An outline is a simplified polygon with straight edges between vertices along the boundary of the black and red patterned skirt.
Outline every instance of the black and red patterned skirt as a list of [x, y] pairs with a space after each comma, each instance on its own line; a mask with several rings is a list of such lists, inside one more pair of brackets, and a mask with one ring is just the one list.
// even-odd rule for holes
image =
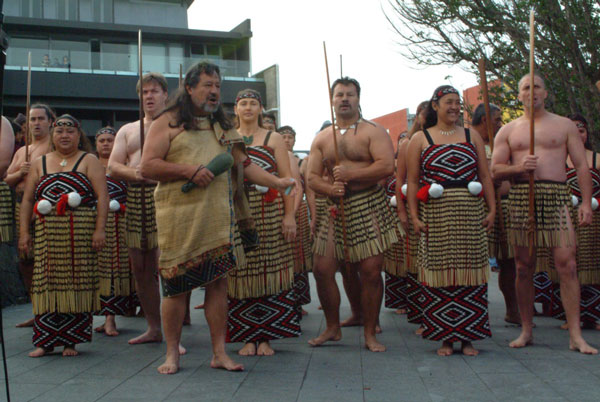
[[[600, 285], [581, 285], [580, 298], [580, 319], [584, 328], [590, 328], [595, 326], [600, 320]], [[552, 294], [551, 313], [553, 318], [562, 320], [566, 320], [566, 315], [562, 303], [559, 283], [553, 283]]]
[[424, 303], [423, 287], [418, 280], [417, 275], [409, 272], [406, 278], [406, 290], [407, 312], [407, 322], [420, 325], [422, 321], [423, 301]]
[[92, 326], [93, 318], [91, 313], [48, 313], [34, 316], [33, 337], [33, 346], [49, 349], [61, 346], [70, 346], [81, 343], [91, 342], [92, 338]]
[[385, 307], [393, 309], [402, 309], [407, 308], [407, 296], [406, 292], [407, 288], [407, 281], [406, 277], [401, 277], [385, 273]]
[[310, 286], [308, 272], [301, 273], [294, 273], [294, 290], [296, 294], [297, 302], [300, 305], [305, 305], [311, 303]]

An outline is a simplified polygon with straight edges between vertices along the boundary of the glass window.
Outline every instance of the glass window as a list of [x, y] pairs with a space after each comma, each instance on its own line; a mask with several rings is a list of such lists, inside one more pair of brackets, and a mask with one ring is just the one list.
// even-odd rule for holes
[[[143, 42], [143, 53], [142, 57], [143, 67], [144, 72], [149, 71], [163, 73], [167, 70], [167, 45], [163, 43], [159, 43]], [[178, 66], [177, 69], [178, 72]]]
[[179, 74], [179, 66], [182, 65], [184, 74], [188, 67], [185, 63], [184, 50], [183, 45], [176, 43], [168, 43], [168, 73], [175, 74]]
[[57, 0], [57, 18], [64, 20], [78, 20], [78, 0]]
[[57, 19], [57, 1], [59, 0], [43, 0], [43, 17], [46, 19]]
[[204, 45], [202, 44], [191, 44], [191, 52], [192, 56], [202, 56], [205, 54]]
[[127, 42], [102, 42], [101, 47], [101, 70], [118, 71], [126, 71], [133, 72], [137, 71], [138, 66], [137, 59], [137, 44], [131, 44]]
[[52, 62], [52, 67], [82, 69], [91, 69], [91, 59], [90, 46], [89, 42], [84, 42], [57, 40], [51, 40], [50, 45], [50, 55]]
[[219, 59], [220, 57], [220, 45], [209, 44], [207, 45], [206, 46], [206, 52], [207, 58], [212, 59]]
[[222, 51], [222, 58], [226, 60], [236, 60], [236, 50], [235, 46], [231, 45], [224, 45], [221, 47]]
[[93, 22], [104, 22], [113, 23], [113, 0], [92, 0], [93, 4]]
[[42, 0], [21, 0], [21, 14], [23, 17], [38, 18], [42, 18], [43, 13], [43, 9]]
[[10, 39], [10, 45], [7, 51], [7, 65], [27, 67], [28, 63], [28, 53], [31, 52], [32, 56], [32, 67], [49, 67], [51, 63], [49, 48], [49, 43], [48, 39], [38, 38], [22, 38], [14, 37]]

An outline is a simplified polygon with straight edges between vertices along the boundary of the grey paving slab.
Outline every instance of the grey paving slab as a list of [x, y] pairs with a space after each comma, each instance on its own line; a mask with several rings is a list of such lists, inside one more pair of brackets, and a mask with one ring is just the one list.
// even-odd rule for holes
[[[13, 401], [122, 401], [133, 400], [156, 401], [365, 401], [518, 401], [522, 400], [561, 401], [578, 401], [597, 400], [600, 393], [600, 356], [581, 356], [568, 350], [568, 333], [557, 328], [561, 322], [545, 317], [536, 317], [535, 345], [519, 350], [508, 348], [508, 342], [518, 336], [520, 328], [504, 323], [503, 299], [497, 288], [495, 273], [490, 285], [490, 313], [493, 338], [475, 343], [482, 353], [476, 357], [463, 357], [457, 347], [454, 356], [443, 358], [435, 354], [440, 342], [425, 341], [413, 334], [417, 327], [406, 322], [406, 318], [382, 307], [380, 319], [383, 332], [378, 339], [388, 347], [387, 353], [371, 353], [365, 349], [363, 331], [361, 327], [343, 328], [343, 340], [315, 348], [308, 346], [307, 341], [321, 332], [325, 325], [313, 284], [313, 302], [305, 307], [309, 314], [302, 319], [303, 336], [272, 342], [277, 354], [271, 357], [240, 357], [235, 354], [242, 344], [227, 344], [227, 351], [245, 366], [246, 372], [232, 373], [210, 368], [210, 340], [203, 310], [192, 310], [192, 325], [183, 328], [182, 342], [189, 352], [181, 358], [182, 369], [176, 376], [161, 376], [155, 371], [164, 359], [165, 343], [128, 346], [127, 340], [145, 331], [145, 319], [117, 317], [120, 334], [116, 339], [95, 334], [93, 343], [79, 346], [80, 357], [64, 358], [58, 354], [37, 359], [28, 358], [27, 354], [31, 349], [31, 329], [18, 329], [13, 326], [31, 316], [31, 305], [9, 307], [3, 310], [5, 336], [8, 352], [8, 365]], [[590, 344], [600, 346], [600, 331], [583, 331]], [[192, 298], [192, 306], [203, 301], [203, 291], [195, 291]], [[344, 297], [341, 312], [342, 319], [350, 315], [350, 309]], [[6, 400], [1, 388], [0, 401]], [[99, 325], [103, 320], [96, 318], [94, 324]], [[0, 368], [0, 380], [5, 375]]]

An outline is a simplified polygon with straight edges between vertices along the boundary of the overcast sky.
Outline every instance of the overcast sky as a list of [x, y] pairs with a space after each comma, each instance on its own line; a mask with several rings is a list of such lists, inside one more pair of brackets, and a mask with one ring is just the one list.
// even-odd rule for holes
[[324, 121], [330, 119], [329, 105], [322, 42], [326, 40], [332, 81], [340, 75], [339, 54], [343, 54], [343, 74], [357, 79], [361, 85], [361, 104], [364, 118], [373, 118], [408, 107], [413, 114], [418, 103], [429, 98], [437, 86], [449, 83], [461, 91], [478, 83], [475, 76], [456, 67], [422, 67], [403, 59], [399, 52], [398, 38], [384, 16], [382, 6], [389, 10], [387, 0], [221, 0], [216, 1], [196, 0], [188, 11], [189, 28], [224, 31], [230, 30], [246, 19], [250, 19], [253, 35], [251, 42], [252, 73], [256, 73], [274, 64], [279, 64], [280, 80], [280, 113], [282, 125], [291, 125], [297, 132], [296, 149], [308, 149], [316, 132]]

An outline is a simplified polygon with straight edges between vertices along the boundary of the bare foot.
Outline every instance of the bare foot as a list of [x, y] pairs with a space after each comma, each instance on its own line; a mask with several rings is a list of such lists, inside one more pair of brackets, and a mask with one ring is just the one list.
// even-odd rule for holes
[[35, 357], [33, 358], [45, 356], [44, 355], [52, 352], [53, 350], [53, 348], [46, 349], [41, 347], [38, 347], [33, 351], [28, 354], [29, 356], [30, 357]]
[[508, 344], [512, 348], [522, 348], [533, 344], [533, 340], [532, 335], [521, 333], [519, 337]]
[[94, 331], [98, 333], [103, 333], [105, 330], [105, 324], [103, 324], [99, 326], [95, 328], [94, 327]]
[[308, 315], [308, 311], [306, 311], [306, 310], [302, 308], [301, 311], [301, 315], [303, 316]]
[[76, 356], [79, 354], [74, 345], [72, 346], [65, 346], [62, 355], [64, 357]]
[[157, 371], [161, 374], [174, 374], [178, 372], [179, 368], [179, 353], [171, 354], [167, 353], [165, 361], [162, 365], [157, 368]]
[[341, 322], [340, 325], [342, 327], [346, 327], [359, 326], [363, 324], [362, 319], [353, 315], [351, 317]]
[[260, 342], [258, 346], [257, 353], [255, 353], [259, 356], [271, 356], [275, 354], [275, 352], [271, 347], [268, 341], [266, 342]]
[[437, 354], [440, 356], [449, 356], [453, 354], [453, 344], [450, 342], [444, 341], [441, 347], [437, 350]]
[[342, 339], [342, 333], [340, 327], [335, 329], [327, 329], [319, 336], [308, 341], [309, 344], [314, 347], [319, 346], [329, 341], [338, 341]]
[[587, 354], [594, 355], [598, 354], [598, 350], [592, 347], [582, 338], [577, 341], [570, 340], [570, 347], [569, 345], [570, 350], [578, 351], [583, 354]]
[[190, 326], [191, 324], [191, 318], [188, 316], [187, 315], [184, 319], [183, 324], [183, 326]]
[[160, 331], [154, 332], [150, 332], [150, 330], [147, 330], [146, 332], [137, 337], [130, 339], [128, 342], [130, 345], [148, 343], [158, 343], [162, 342], [162, 335]]
[[372, 352], [385, 352], [386, 348], [383, 344], [379, 343], [375, 337], [373, 337], [369, 339], [365, 339], [365, 344], [366, 348]]
[[377, 334], [381, 334], [382, 333], [382, 329], [380, 325], [378, 324], [377, 324], [375, 329], [375, 333]]
[[600, 323], [596, 323], [594, 328], [595, 330], [600, 331]]
[[322, 305], [320, 305], [316, 308], [319, 310], [322, 310], [322, 308], [323, 310]]
[[196, 309], [204, 309], [204, 303], [197, 305], [193, 308]]
[[462, 342], [461, 350], [463, 354], [463, 355], [470, 356], [476, 356], [480, 353], [479, 352], [478, 350], [474, 348], [471, 342]]
[[186, 348], [180, 343], [178, 347], [179, 355], [185, 355], [187, 352]]
[[394, 313], [398, 315], [404, 315], [408, 312], [407, 311], [405, 308], [401, 308], [396, 310], [395, 311]]
[[424, 327], [420, 326], [415, 332], [415, 335], [420, 336], [422, 335], [424, 331]]
[[504, 321], [511, 324], [521, 325], [521, 322], [520, 317], [517, 313], [517, 315], [512, 315], [506, 314], [508, 315], [505, 315]]
[[224, 369], [228, 371], [243, 371], [244, 369], [243, 365], [235, 362], [226, 354], [223, 354], [219, 356], [214, 355], [212, 359], [210, 364], [211, 368], [220, 369]]
[[108, 336], [116, 336], [120, 334], [117, 330], [116, 326], [115, 317], [113, 316], [107, 316], [106, 321], [103, 327], [104, 327], [104, 333]]
[[568, 323], [567, 322], [563, 323], [560, 327], [560, 329], [564, 330], [568, 330]]
[[17, 324], [16, 325], [17, 329], [18, 328], [32, 327], [34, 322], [34, 318], [32, 318], [24, 322]]
[[253, 342], [249, 342], [245, 344], [243, 348], [238, 351], [238, 354], [242, 356], [252, 356], [256, 355], [256, 344]]

